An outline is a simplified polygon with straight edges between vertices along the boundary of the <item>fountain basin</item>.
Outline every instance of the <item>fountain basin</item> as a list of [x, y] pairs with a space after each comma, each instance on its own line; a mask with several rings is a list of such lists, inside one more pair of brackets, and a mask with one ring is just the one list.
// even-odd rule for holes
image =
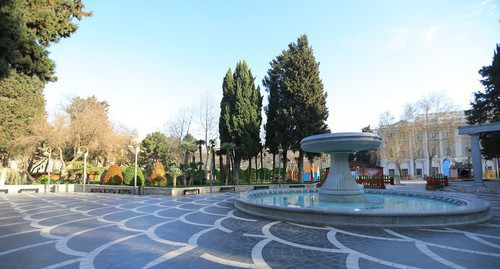
[[[260, 190], [242, 193], [235, 203], [237, 209], [248, 214], [275, 220], [320, 226], [379, 227], [428, 227], [447, 227], [481, 223], [487, 221], [492, 217], [489, 211], [491, 206], [488, 202], [468, 195], [448, 194], [437, 194], [424, 192], [389, 190], [364, 190], [369, 195], [378, 195], [408, 197], [420, 199], [425, 199], [451, 205], [445, 208], [435, 208], [416, 210], [397, 210], [379, 207], [376, 200], [373, 205], [366, 208], [358, 206], [349, 207], [346, 203], [339, 207], [319, 207], [283, 206], [260, 202], [260, 198], [271, 195], [286, 195], [290, 194], [305, 195], [317, 195], [318, 189], [278, 189], [276, 190]], [[351, 204], [356, 205], [361, 202]]]

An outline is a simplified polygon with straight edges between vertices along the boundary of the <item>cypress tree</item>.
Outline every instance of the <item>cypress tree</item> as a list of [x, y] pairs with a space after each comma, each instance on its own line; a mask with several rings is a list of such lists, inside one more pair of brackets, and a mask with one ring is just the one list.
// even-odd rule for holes
[[242, 61], [237, 63], [234, 74], [231, 75], [231, 69], [229, 69], [223, 81], [223, 97], [221, 101], [221, 114], [219, 122], [219, 128], [221, 143], [233, 143], [236, 145], [234, 159], [233, 178], [239, 183], [239, 169], [242, 159], [249, 159], [258, 154], [260, 150], [260, 127], [262, 120], [261, 112], [262, 106], [262, 98], [259, 87], [255, 87], [254, 78], [246, 62]]
[[266, 110], [268, 121], [266, 125], [266, 139], [272, 139], [265, 144], [275, 147], [279, 144], [283, 146], [285, 155], [283, 159], [286, 168], [286, 150], [299, 151], [299, 180], [303, 182], [303, 163], [304, 153], [300, 148], [300, 142], [303, 138], [311, 135], [330, 132], [326, 123], [328, 116], [328, 110], [326, 106], [326, 99], [327, 95], [324, 91], [322, 82], [319, 76], [319, 65], [316, 61], [311, 47], [309, 47], [307, 36], [303, 35], [298, 38], [297, 43], [291, 43], [283, 53], [271, 62], [271, 67], [268, 71], [268, 76], [264, 79], [263, 83], [269, 93], [269, 104]]

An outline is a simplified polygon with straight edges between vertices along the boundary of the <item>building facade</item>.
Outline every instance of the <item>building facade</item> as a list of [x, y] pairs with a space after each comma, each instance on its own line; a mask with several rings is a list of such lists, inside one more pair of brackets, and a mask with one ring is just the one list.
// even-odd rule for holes
[[[423, 178], [429, 175], [442, 174], [454, 179], [471, 177], [471, 140], [469, 135], [458, 135], [458, 126], [467, 125], [464, 111], [455, 111], [418, 116], [413, 122], [401, 121], [391, 125], [381, 126], [376, 132], [384, 139], [380, 150], [381, 160], [381, 165], [384, 169], [384, 174], [399, 177], [403, 179]], [[498, 160], [482, 160], [484, 178], [498, 177]]]

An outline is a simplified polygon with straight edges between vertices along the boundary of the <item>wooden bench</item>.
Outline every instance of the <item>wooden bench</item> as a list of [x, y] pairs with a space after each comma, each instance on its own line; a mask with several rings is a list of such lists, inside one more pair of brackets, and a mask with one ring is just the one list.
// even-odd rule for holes
[[254, 186], [254, 190], [256, 190], [269, 189], [269, 186], [262, 186], [256, 185], [258, 186]]
[[305, 188], [305, 185], [290, 185], [289, 188]]
[[185, 189], [184, 191], [183, 189], [183, 193], [184, 195], [191, 194], [199, 194], [200, 192], [200, 190], [198, 189]]
[[123, 194], [132, 194], [132, 190], [128, 189], [120, 189], [119, 188], [118, 193]]
[[0, 189], [0, 192], [4, 192], [2, 193], [8, 194], [8, 189]]
[[228, 186], [226, 187], [222, 187], [220, 188], [220, 192], [231, 192], [229, 191], [235, 192], [235, 187], [233, 186]]
[[21, 193], [26, 191], [38, 193], [39, 191], [39, 189], [37, 188], [22, 188], [17, 192]]
[[90, 188], [90, 192], [103, 193], [103, 191], [104, 193], [103, 188]]

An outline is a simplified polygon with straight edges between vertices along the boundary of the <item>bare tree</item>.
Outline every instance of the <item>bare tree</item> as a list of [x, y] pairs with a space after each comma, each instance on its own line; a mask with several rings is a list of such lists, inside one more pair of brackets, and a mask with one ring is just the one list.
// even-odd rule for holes
[[[209, 141], [218, 139], [218, 123], [220, 112], [220, 106], [211, 95], [207, 92], [201, 99], [198, 107], [199, 109], [199, 123], [201, 127], [204, 134], [204, 141]], [[208, 175], [207, 171], [208, 167], [209, 155], [209, 145], [207, 142], [205, 145], [206, 153], [205, 157], [204, 166], [205, 174]]]
[[193, 116], [191, 108], [183, 108], [175, 115], [172, 120], [168, 121], [165, 125], [167, 136], [172, 136], [177, 138], [180, 146], [185, 135], [189, 134]]
[[410, 156], [409, 129], [405, 127], [408, 123], [401, 121], [400, 122], [393, 124], [382, 126], [379, 127], [379, 134], [382, 138], [383, 143], [380, 149], [380, 153], [383, 158], [390, 162], [393, 162], [398, 170], [398, 175], [401, 176], [402, 172], [401, 165], [404, 161], [409, 160]]
[[456, 105], [448, 98], [444, 94], [433, 92], [423, 97], [416, 103], [419, 114], [416, 119], [417, 124], [425, 135], [423, 136], [424, 140], [425, 154], [429, 161], [429, 174], [432, 173], [432, 159], [438, 155], [438, 147], [443, 139], [447, 139], [450, 137], [440, 137], [440, 132], [451, 129], [449, 123], [457, 121], [452, 119], [454, 114], [449, 112], [457, 110]]

